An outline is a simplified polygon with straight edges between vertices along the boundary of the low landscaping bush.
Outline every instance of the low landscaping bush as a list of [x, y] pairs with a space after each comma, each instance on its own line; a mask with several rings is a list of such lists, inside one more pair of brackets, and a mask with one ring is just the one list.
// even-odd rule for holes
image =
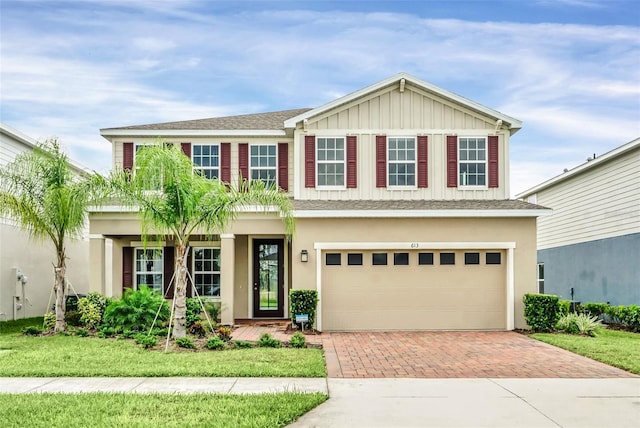
[[596, 330], [602, 326], [602, 323], [595, 317], [584, 314], [568, 313], [568, 314], [561, 316], [556, 326], [556, 330], [569, 334], [575, 334], [586, 335], [594, 337], [596, 336]]
[[232, 329], [226, 326], [222, 326], [218, 328], [217, 333], [218, 335], [223, 341], [228, 342], [231, 340]]
[[258, 346], [261, 347], [276, 348], [280, 348], [281, 346], [281, 341], [272, 337], [269, 333], [263, 333], [260, 337], [257, 343]]
[[606, 303], [600, 303], [588, 302], [581, 305], [581, 312], [587, 315], [594, 317], [602, 318], [606, 314], [607, 308], [610, 306]]
[[561, 317], [570, 313], [571, 306], [571, 302], [572, 301], [559, 299], [558, 302], [558, 308], [560, 315]]
[[314, 325], [318, 300], [318, 295], [316, 290], [301, 290], [298, 289], [294, 290], [290, 290], [289, 296], [290, 304], [290, 310], [292, 325], [297, 325], [301, 327], [295, 320], [295, 315], [308, 314], [308, 320], [307, 327], [310, 328]]
[[29, 326], [22, 328], [22, 330], [21, 331], [23, 335], [32, 336], [37, 336], [41, 334], [42, 334], [43, 330], [36, 326]]
[[69, 326], [72, 326], [77, 327], [82, 325], [81, 318], [81, 313], [77, 310], [70, 310], [65, 313], [65, 320]]
[[251, 342], [245, 341], [234, 341], [233, 344], [236, 348], [242, 349], [251, 348], [254, 346]]
[[213, 323], [219, 323], [220, 321], [221, 307], [221, 303], [219, 302], [209, 302], [205, 303], [205, 309], [208, 315]]
[[534, 294], [526, 294], [523, 296], [525, 320], [534, 332], [548, 332], [553, 331], [560, 317], [560, 310], [559, 299], [556, 295]]
[[202, 338], [206, 336], [208, 331], [208, 330], [204, 322], [200, 320], [198, 320], [191, 324], [188, 328], [188, 332], [192, 335]]
[[99, 327], [97, 335], [101, 338], [113, 337], [116, 333], [115, 328], [107, 326], [103, 326]]
[[192, 339], [188, 337], [183, 337], [175, 339], [175, 342], [178, 347], [189, 349], [194, 349], [195, 345]]
[[223, 340], [216, 336], [214, 337], [209, 339], [206, 344], [207, 349], [213, 350], [217, 350], [225, 348], [226, 344]]
[[166, 322], [171, 314], [167, 303], [162, 296], [145, 286], [143, 286], [137, 290], [127, 289], [122, 299], [113, 301], [106, 308], [104, 314], [104, 322], [118, 331], [132, 330], [136, 332], [149, 330], [157, 314], [158, 314], [157, 322]]
[[202, 320], [201, 311], [202, 313], [202, 307], [199, 298], [186, 298], [186, 324], [187, 328], [191, 327], [195, 323]]
[[44, 316], [43, 323], [43, 328], [48, 331], [53, 330], [54, 330], [56, 321], [56, 317], [55, 313], [51, 312], [47, 312]]
[[78, 300], [78, 311], [80, 312], [81, 316], [80, 320], [83, 325], [91, 329], [96, 329], [102, 322], [103, 315], [107, 305], [107, 299], [99, 293], [95, 292], [91, 292], [85, 297]]
[[306, 337], [301, 332], [297, 332], [291, 336], [290, 342], [291, 346], [295, 348], [305, 348], [306, 346]]
[[633, 331], [640, 332], [640, 306], [636, 305], [629, 305], [627, 306], [617, 306], [615, 312], [618, 319], [621, 323]]
[[85, 337], [89, 336], [89, 332], [86, 329], [82, 328], [78, 328], [75, 332], [76, 336]]
[[156, 346], [158, 342], [157, 340], [157, 336], [155, 336], [150, 334], [140, 333], [135, 336], [135, 340], [137, 344], [141, 345], [144, 349], [148, 349]]

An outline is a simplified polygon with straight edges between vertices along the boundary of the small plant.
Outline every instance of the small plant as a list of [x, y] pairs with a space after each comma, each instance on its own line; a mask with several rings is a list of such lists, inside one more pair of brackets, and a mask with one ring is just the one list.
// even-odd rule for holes
[[149, 334], [156, 336], [162, 337], [163, 336], [167, 336], [168, 334], [168, 328], [153, 328], [150, 332]]
[[292, 336], [290, 340], [290, 343], [292, 347], [297, 348], [305, 348], [306, 346], [306, 337], [301, 332], [297, 332], [292, 335]]
[[76, 310], [72, 310], [65, 313], [65, 319], [68, 325], [72, 326], [77, 327], [82, 325], [81, 320], [81, 313]]
[[596, 336], [596, 330], [602, 326], [601, 322], [595, 317], [584, 314], [568, 313], [570, 314], [564, 315], [560, 318], [556, 326], [556, 330], [569, 334], [578, 334], [592, 336]]
[[188, 337], [183, 337], [175, 339], [175, 342], [178, 347], [189, 349], [193, 349], [195, 348], [195, 344], [194, 344], [192, 339]]
[[124, 330], [120, 335], [119, 337], [123, 339], [130, 339], [134, 337], [137, 333], [137, 331], [131, 330]]
[[81, 316], [80, 320], [82, 324], [88, 328], [93, 329], [97, 328], [101, 324], [104, 311], [107, 305], [107, 299], [99, 293], [95, 292], [91, 292], [85, 297], [78, 300], [78, 311], [80, 312]]
[[213, 350], [217, 350], [222, 349], [226, 346], [225, 342], [221, 339], [216, 336], [209, 339], [206, 344], [207, 349]]
[[280, 348], [281, 346], [281, 341], [272, 337], [269, 333], [263, 333], [259, 339], [257, 343], [259, 347]]
[[56, 316], [54, 312], [48, 312], [44, 314], [43, 324], [43, 328], [47, 331], [53, 330], [55, 327], [56, 320]]
[[601, 318], [606, 312], [609, 305], [606, 303], [598, 303], [588, 302], [581, 305], [581, 312], [589, 316]]
[[289, 296], [290, 298], [290, 308], [291, 320], [294, 325], [300, 325], [295, 323], [295, 315], [304, 314], [308, 314], [308, 320], [307, 327], [312, 327], [315, 321], [316, 311], [318, 300], [318, 295], [316, 290], [299, 290], [290, 290]]
[[29, 326], [22, 328], [22, 330], [21, 331], [23, 335], [32, 336], [37, 336], [41, 334], [42, 334], [43, 330], [40, 328], [36, 326]]
[[89, 336], [89, 332], [86, 329], [82, 328], [78, 328], [75, 332], [76, 336], [82, 337], [86, 337]]
[[539, 332], [548, 332], [553, 331], [560, 317], [560, 312], [559, 299], [556, 295], [534, 294], [526, 294], [523, 296], [525, 320], [532, 330]]
[[186, 327], [189, 328], [195, 323], [202, 320], [201, 311], [202, 310], [200, 301], [198, 297], [194, 298], [186, 298]]
[[202, 338], [206, 336], [207, 334], [207, 328], [204, 322], [200, 320], [195, 322], [188, 328], [189, 333], [195, 336]]
[[140, 333], [135, 336], [135, 340], [137, 344], [141, 345], [144, 349], [148, 349], [157, 345], [157, 337], [150, 334]]
[[231, 340], [231, 335], [232, 331], [230, 327], [224, 326], [222, 326], [218, 328], [217, 333], [218, 335], [223, 341], [228, 342]]
[[213, 323], [220, 323], [221, 303], [219, 302], [208, 302], [206, 303], [205, 304], [205, 309], [207, 312]]
[[251, 348], [254, 346], [251, 342], [245, 341], [234, 341], [233, 344], [236, 348], [242, 349]]
[[136, 290], [127, 289], [122, 299], [111, 302], [104, 311], [104, 322], [108, 325], [113, 327], [117, 330], [148, 331], [152, 324], [159, 309], [158, 321], [163, 322], [169, 319], [170, 313], [168, 305], [161, 295], [145, 286], [143, 286]]
[[115, 335], [116, 333], [115, 329], [113, 327], [105, 326], [100, 326], [98, 330], [98, 337], [103, 338], [111, 337]]

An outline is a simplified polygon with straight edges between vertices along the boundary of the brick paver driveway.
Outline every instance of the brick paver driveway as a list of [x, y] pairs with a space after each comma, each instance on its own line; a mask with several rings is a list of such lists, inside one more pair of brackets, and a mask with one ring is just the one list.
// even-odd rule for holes
[[543, 343], [514, 332], [444, 332], [425, 331], [421, 332], [363, 332], [325, 333], [321, 334], [329, 377], [356, 378], [565, 378], [592, 378], [631, 377], [636, 376], [627, 372]]

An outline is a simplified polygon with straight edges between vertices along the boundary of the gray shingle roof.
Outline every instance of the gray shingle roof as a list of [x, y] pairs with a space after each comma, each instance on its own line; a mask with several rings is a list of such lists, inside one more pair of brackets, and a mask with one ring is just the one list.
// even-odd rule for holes
[[303, 108], [301, 109], [296, 109], [272, 112], [223, 117], [151, 124], [102, 129], [101, 131], [112, 130], [282, 130], [284, 127], [284, 121], [310, 110], [309, 108]]
[[519, 200], [349, 200], [345, 201], [329, 200], [293, 200], [294, 209], [298, 211], [317, 210], [431, 210], [544, 210], [548, 208], [542, 206], [533, 204]]

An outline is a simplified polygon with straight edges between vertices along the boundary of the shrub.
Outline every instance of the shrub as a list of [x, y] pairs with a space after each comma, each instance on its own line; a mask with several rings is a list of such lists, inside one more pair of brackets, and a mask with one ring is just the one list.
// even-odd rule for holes
[[89, 332], [86, 329], [82, 328], [78, 328], [75, 332], [76, 335], [81, 337], [85, 337], [89, 336]]
[[312, 327], [315, 321], [316, 311], [318, 300], [318, 295], [316, 290], [297, 290], [290, 290], [289, 298], [290, 302], [290, 311], [292, 324], [296, 324], [295, 319], [295, 315], [304, 314], [308, 314], [308, 326]]
[[268, 333], [263, 333], [260, 337], [257, 343], [259, 347], [280, 348], [281, 344], [280, 340], [274, 338]]
[[559, 298], [553, 295], [537, 294], [526, 294], [523, 296], [524, 308], [524, 313], [527, 324], [536, 332], [549, 332], [554, 330], [560, 316], [559, 309]]
[[305, 348], [306, 346], [306, 337], [301, 332], [297, 332], [291, 337], [290, 342], [291, 346], [295, 348]]
[[78, 310], [81, 315], [80, 321], [85, 326], [92, 329], [96, 328], [101, 324], [104, 312], [107, 305], [107, 299], [99, 293], [95, 292], [91, 292], [85, 297], [78, 300]]
[[218, 335], [223, 341], [228, 342], [231, 340], [231, 335], [232, 331], [230, 327], [224, 326], [222, 326], [218, 328], [217, 333]]
[[54, 329], [55, 327], [56, 320], [56, 316], [54, 312], [48, 312], [44, 314], [43, 323], [43, 328], [48, 331]]
[[170, 313], [168, 305], [161, 295], [142, 285], [141, 289], [135, 290], [127, 289], [121, 300], [116, 300], [110, 303], [105, 310], [104, 315], [104, 322], [108, 325], [113, 327], [118, 331], [128, 330], [137, 331], [144, 331], [150, 328], [159, 310], [158, 321], [163, 322], [169, 319]]
[[195, 336], [202, 338], [206, 336], [207, 334], [207, 330], [206, 326], [203, 321], [199, 320], [191, 324], [191, 325], [188, 329], [189, 333]]
[[75, 310], [72, 310], [65, 313], [65, 319], [68, 325], [72, 326], [77, 327], [82, 325], [81, 320], [81, 315], [79, 311]]
[[149, 334], [156, 336], [162, 337], [163, 336], [167, 336], [168, 334], [168, 328], [153, 328], [150, 332]]
[[175, 341], [176, 345], [182, 348], [193, 349], [195, 348], [195, 346], [192, 339], [188, 337], [180, 337], [182, 338], [177, 338]]
[[98, 337], [103, 338], [111, 337], [115, 335], [116, 333], [115, 329], [113, 327], [105, 326], [100, 326], [98, 330]]
[[595, 336], [596, 334], [596, 330], [602, 326], [601, 322], [595, 317], [584, 314], [569, 313], [569, 314], [561, 316], [556, 326], [557, 330], [570, 334], [577, 334]]
[[640, 332], [640, 306], [636, 305], [630, 305], [626, 306], [618, 307], [618, 317], [623, 324], [633, 331]]
[[224, 341], [218, 337], [216, 337], [218, 336], [211, 338], [207, 341], [206, 346], [208, 349], [213, 350], [223, 349], [226, 345]]
[[202, 307], [201, 309], [201, 304], [199, 298], [186, 298], [186, 324], [187, 328], [191, 327], [194, 323], [202, 320], [201, 313]]
[[581, 305], [581, 313], [594, 317], [601, 317], [606, 314], [607, 308], [610, 306], [606, 303], [598, 303], [588, 302]]
[[205, 304], [205, 309], [210, 317], [212, 322], [216, 323], [220, 323], [221, 303], [219, 302], [208, 302], [206, 303]]
[[21, 331], [23, 335], [32, 336], [37, 336], [41, 334], [42, 334], [43, 330], [40, 328], [36, 326], [27, 326], [21, 329]]
[[150, 334], [140, 333], [135, 336], [135, 340], [137, 344], [142, 345], [144, 349], [148, 349], [157, 345], [157, 337]]
[[131, 330], [127, 329], [129, 330], [124, 330], [120, 335], [119, 337], [123, 339], [130, 339], [134, 337], [139, 332], [132, 330]]
[[558, 308], [560, 316], [562, 316], [566, 315], [570, 313], [571, 305], [571, 301], [567, 300], [563, 300], [561, 299], [559, 300], [558, 301]]
[[623, 314], [623, 310], [624, 306], [622, 305], [618, 305], [620, 306], [608, 306], [606, 309], [606, 314], [609, 318], [611, 322], [616, 323], [622, 323]]
[[251, 348], [254, 346], [251, 342], [245, 341], [234, 341], [233, 344], [235, 347], [240, 349]]

